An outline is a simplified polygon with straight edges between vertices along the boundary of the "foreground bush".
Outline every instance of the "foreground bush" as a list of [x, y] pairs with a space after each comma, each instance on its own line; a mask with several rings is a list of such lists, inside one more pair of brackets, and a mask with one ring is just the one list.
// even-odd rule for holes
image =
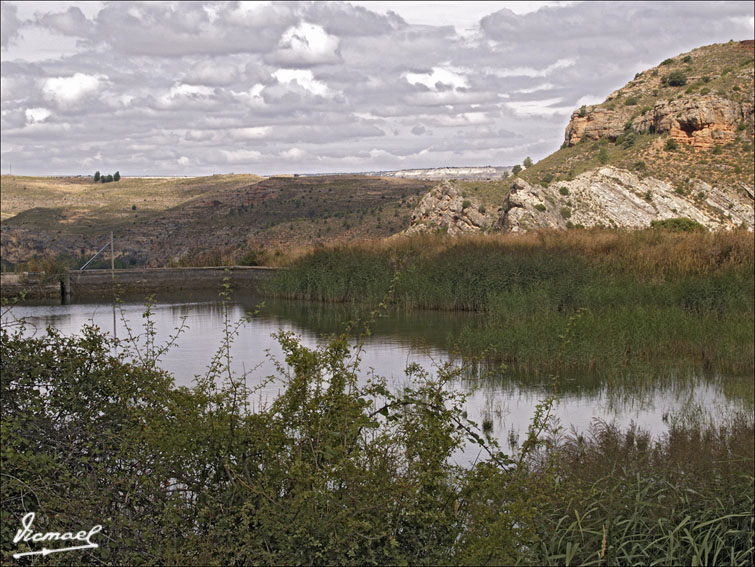
[[[674, 423], [668, 437], [656, 442], [635, 428], [625, 433], [606, 426], [596, 428], [592, 437], [560, 436], [554, 428], [543, 446], [551, 398], [541, 404], [522, 450], [508, 458], [465, 417], [463, 396], [453, 392], [459, 369], [449, 364], [430, 374], [415, 366], [407, 368], [407, 387], [390, 392], [382, 379], [358, 379], [359, 346], [339, 335], [317, 349], [306, 348], [288, 332], [277, 335], [285, 353], [277, 375], [283, 391], [269, 406], [251, 408], [255, 397], [244, 377], [232, 373], [227, 351], [239, 328], [228, 325], [225, 342], [193, 388], [174, 388], [172, 378], [158, 368], [161, 349], [150, 342], [154, 335], [148, 321], [145, 340], [118, 342], [89, 327], [81, 337], [64, 337], [53, 331], [33, 339], [3, 330], [0, 336], [2, 432], [2, 558], [9, 563], [11, 555], [40, 545], [11, 543], [24, 513], [36, 512], [36, 530], [43, 532], [103, 525], [99, 549], [38, 558], [38, 564], [65, 562], [73, 564], [408, 564], [720, 563], [747, 564], [753, 559], [753, 419], [737, 418], [718, 429], [689, 421]], [[466, 468], [453, 464], [452, 456], [467, 443], [480, 444], [482, 459]]]

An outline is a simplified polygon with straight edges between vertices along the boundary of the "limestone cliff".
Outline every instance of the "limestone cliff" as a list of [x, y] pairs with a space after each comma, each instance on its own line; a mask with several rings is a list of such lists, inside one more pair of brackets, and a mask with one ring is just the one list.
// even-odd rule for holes
[[641, 178], [628, 171], [607, 166], [578, 175], [573, 181], [565, 181], [546, 188], [528, 183], [521, 179], [514, 180], [499, 222], [500, 228], [506, 232], [519, 232], [540, 228], [594, 227], [641, 229], [649, 227], [652, 221], [682, 217], [691, 219], [712, 230], [745, 227], [753, 231], [753, 202], [748, 193], [752, 188], [738, 192], [726, 191], [697, 180], [689, 194], [682, 194], [667, 182], [649, 177]]
[[462, 193], [452, 182], [444, 181], [425, 195], [415, 209], [411, 217], [411, 226], [403, 232], [411, 234], [441, 230], [447, 231], [450, 235], [479, 232], [492, 228], [498, 221], [499, 212], [489, 212], [477, 199], [467, 198]]

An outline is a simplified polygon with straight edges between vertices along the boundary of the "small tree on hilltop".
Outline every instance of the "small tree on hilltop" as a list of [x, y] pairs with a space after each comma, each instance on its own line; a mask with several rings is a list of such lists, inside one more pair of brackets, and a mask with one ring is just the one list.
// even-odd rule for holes
[[524, 167], [527, 168], [531, 167], [533, 164], [533, 163], [530, 157], [528, 155], [523, 162]]
[[518, 165], [513, 166], [512, 170], [512, 174], [515, 175], [516, 175], [522, 171], [522, 167], [521, 166], [517, 164]]
[[121, 177], [119, 171], [116, 171], [114, 175], [113, 176], [113, 180], [117, 182], [118, 181], [119, 181]]

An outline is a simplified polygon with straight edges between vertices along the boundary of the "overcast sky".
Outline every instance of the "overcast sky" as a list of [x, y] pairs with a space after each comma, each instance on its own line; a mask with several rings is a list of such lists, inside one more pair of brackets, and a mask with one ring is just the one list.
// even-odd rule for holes
[[513, 165], [528, 155], [539, 160], [559, 147], [572, 109], [600, 101], [639, 72], [671, 56], [708, 44], [754, 37], [753, 2], [709, 2], [315, 2], [2, 2], [2, 25], [2, 173], [37, 175], [109, 173], [119, 169], [122, 175], [197, 175], [234, 172], [260, 173], [362, 171], [446, 166]]

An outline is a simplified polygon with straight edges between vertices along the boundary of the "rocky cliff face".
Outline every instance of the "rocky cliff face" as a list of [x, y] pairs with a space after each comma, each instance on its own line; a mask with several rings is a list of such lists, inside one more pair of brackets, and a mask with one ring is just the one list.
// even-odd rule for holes
[[742, 188], [739, 193], [713, 187], [701, 181], [695, 181], [689, 193], [681, 193], [668, 183], [650, 177], [642, 179], [628, 171], [608, 166], [584, 173], [571, 181], [565, 181], [546, 188], [529, 184], [521, 179], [515, 179], [498, 225], [504, 232], [519, 232], [540, 228], [567, 228], [573, 226], [641, 229], [649, 227], [652, 221], [673, 218], [686, 217], [696, 221], [709, 229], [729, 229], [741, 226], [753, 230], [754, 212], [751, 187]]
[[698, 149], [708, 149], [715, 145], [734, 141], [737, 127], [742, 123], [753, 119], [753, 103], [734, 101], [715, 95], [657, 101], [653, 107], [638, 116], [634, 116], [626, 107], [614, 108], [596, 107], [589, 110], [579, 110], [574, 112], [566, 129], [565, 138], [566, 144], [572, 147], [584, 139], [597, 140], [604, 138], [614, 141], [629, 128], [641, 133], [667, 133], [677, 142], [687, 144]]
[[403, 232], [409, 234], [445, 230], [451, 235], [480, 232], [494, 227], [498, 221], [500, 211], [487, 211], [477, 200], [465, 198], [458, 188], [448, 181], [444, 181], [424, 196], [415, 209], [411, 217], [411, 226]]

